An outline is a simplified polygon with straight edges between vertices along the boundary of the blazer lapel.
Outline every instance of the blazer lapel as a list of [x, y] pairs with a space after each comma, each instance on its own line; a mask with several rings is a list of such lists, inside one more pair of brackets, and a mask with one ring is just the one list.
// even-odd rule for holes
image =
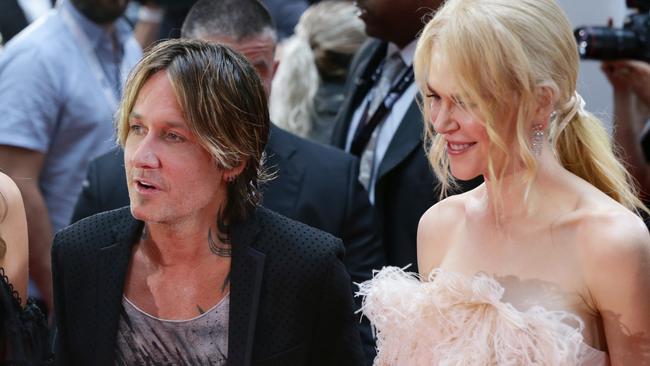
[[373, 85], [372, 80], [372, 76], [385, 56], [387, 51], [387, 43], [374, 40], [372, 40], [368, 46], [359, 53], [360, 60], [356, 66], [350, 70], [351, 78], [349, 77], [346, 87], [348, 94], [342, 107], [336, 118], [336, 124], [332, 136], [333, 145], [343, 149], [347, 140], [348, 132], [352, 117], [354, 112]]
[[98, 329], [94, 329], [92, 337], [96, 338], [97, 351], [95, 365], [112, 365], [114, 361], [118, 323], [126, 274], [131, 254], [131, 249], [133, 244], [141, 234], [143, 223], [134, 219], [127, 208], [124, 212], [124, 221], [113, 226], [114, 242], [97, 250], [96, 270], [97, 276], [95, 291], [95, 307]]
[[256, 212], [244, 223], [234, 226], [231, 239], [233, 250], [231, 277], [229, 326], [228, 357], [228, 365], [240, 365], [247, 366], [251, 364], [255, 329], [263, 277], [265, 254], [252, 247], [260, 229], [257, 221]]
[[269, 140], [266, 148], [267, 158], [267, 166], [273, 171], [277, 173], [277, 177], [266, 184], [262, 187], [263, 193], [263, 206], [289, 217], [296, 217], [297, 204], [305, 170], [301, 165], [300, 161], [297, 161], [295, 144], [289, 139], [288, 132], [281, 130], [272, 124]]
[[422, 117], [417, 101], [414, 100], [407, 111], [400, 125], [392, 139], [378, 170], [377, 177], [377, 183], [384, 176], [403, 161], [412, 151], [422, 145], [423, 128]]

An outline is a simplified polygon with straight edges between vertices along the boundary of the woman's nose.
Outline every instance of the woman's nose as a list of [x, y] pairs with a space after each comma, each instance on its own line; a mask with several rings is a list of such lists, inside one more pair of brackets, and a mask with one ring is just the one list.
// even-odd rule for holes
[[443, 103], [437, 112], [431, 114], [431, 122], [433, 125], [435, 131], [439, 134], [448, 134], [458, 129], [458, 124], [453, 117], [456, 106], [455, 104]]

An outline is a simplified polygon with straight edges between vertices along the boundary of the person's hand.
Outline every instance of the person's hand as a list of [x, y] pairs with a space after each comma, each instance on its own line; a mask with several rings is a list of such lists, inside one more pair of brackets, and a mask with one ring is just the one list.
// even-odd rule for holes
[[650, 106], [650, 64], [642, 61], [630, 60], [603, 61], [601, 68], [613, 86], [615, 93], [634, 93], [646, 106]]

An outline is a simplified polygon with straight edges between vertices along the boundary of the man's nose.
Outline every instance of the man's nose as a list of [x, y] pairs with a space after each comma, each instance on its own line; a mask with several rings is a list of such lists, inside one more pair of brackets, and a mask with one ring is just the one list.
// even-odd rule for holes
[[139, 141], [131, 157], [132, 163], [134, 167], [141, 168], [158, 168], [160, 165], [160, 161], [158, 157], [158, 150], [159, 148], [158, 143], [152, 134], [148, 134], [143, 138]]

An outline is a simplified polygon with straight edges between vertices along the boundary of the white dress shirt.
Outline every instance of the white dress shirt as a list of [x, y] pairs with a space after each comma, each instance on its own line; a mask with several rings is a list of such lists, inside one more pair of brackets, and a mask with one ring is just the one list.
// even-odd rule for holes
[[[374, 156], [373, 166], [373, 170], [368, 188], [370, 202], [374, 204], [374, 197], [376, 178], [376, 174], [390, 144], [405, 115], [416, 95], [417, 91], [417, 87], [414, 81], [398, 99], [388, 114], [377, 126], [378, 133]], [[372, 96], [372, 88], [355, 111], [352, 117], [348, 132], [346, 143], [346, 151], [350, 151], [353, 139], [366, 105]], [[413, 64], [414, 54], [417, 42], [414, 40], [401, 50], [395, 45], [389, 42], [386, 58], [390, 57], [394, 53], [398, 52], [407, 67]]]

